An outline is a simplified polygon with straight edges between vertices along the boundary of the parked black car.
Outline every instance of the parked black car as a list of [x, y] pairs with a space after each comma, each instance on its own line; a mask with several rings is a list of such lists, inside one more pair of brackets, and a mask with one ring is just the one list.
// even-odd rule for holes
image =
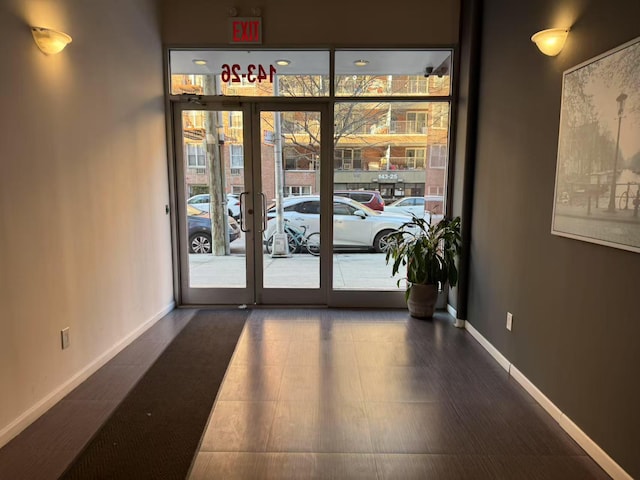
[[[211, 222], [208, 212], [201, 211], [188, 205], [187, 210], [189, 245], [189, 252], [192, 253], [202, 254], [211, 253], [212, 249]], [[240, 237], [241, 233], [238, 223], [233, 217], [228, 216], [228, 225], [229, 243]]]

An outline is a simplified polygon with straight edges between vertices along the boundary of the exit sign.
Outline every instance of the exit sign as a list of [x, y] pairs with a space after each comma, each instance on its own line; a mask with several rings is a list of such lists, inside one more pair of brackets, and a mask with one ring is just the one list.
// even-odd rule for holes
[[230, 32], [230, 43], [235, 44], [262, 44], [262, 21], [261, 17], [246, 17], [242, 18], [234, 17], [229, 19]]

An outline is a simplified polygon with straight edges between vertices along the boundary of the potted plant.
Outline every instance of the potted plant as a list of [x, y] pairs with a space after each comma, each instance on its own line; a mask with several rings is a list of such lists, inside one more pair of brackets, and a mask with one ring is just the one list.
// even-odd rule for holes
[[[430, 220], [413, 216], [412, 220], [405, 223], [401, 229], [386, 236], [387, 243], [386, 258], [387, 265], [392, 261], [392, 275], [398, 274], [401, 267], [406, 266], [406, 275], [405, 279], [407, 283], [406, 296], [408, 308], [411, 316], [419, 318], [429, 318], [433, 316], [438, 293], [444, 288], [447, 282], [452, 286], [457, 285], [458, 273], [456, 265], [456, 258], [460, 251], [461, 235], [460, 216], [450, 220], [446, 218], [437, 223], [431, 224]], [[402, 279], [397, 282], [399, 286]]]

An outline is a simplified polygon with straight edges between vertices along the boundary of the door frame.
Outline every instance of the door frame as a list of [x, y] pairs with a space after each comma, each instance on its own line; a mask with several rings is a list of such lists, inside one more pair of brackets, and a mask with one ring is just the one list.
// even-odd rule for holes
[[[275, 305], [289, 304], [310, 305], [327, 305], [332, 272], [331, 243], [333, 225], [329, 218], [331, 211], [331, 202], [321, 200], [331, 193], [331, 161], [333, 127], [330, 103], [327, 99], [316, 100], [288, 98], [278, 99], [259, 97], [220, 98], [208, 96], [185, 96], [171, 102], [171, 129], [173, 152], [170, 174], [174, 194], [172, 224], [175, 233], [174, 254], [174, 269], [177, 304], [182, 305]], [[265, 111], [312, 111], [321, 113], [320, 178], [321, 213], [320, 217], [321, 231], [320, 284], [318, 289], [263, 288], [262, 215], [246, 213], [263, 211], [260, 198], [261, 170], [261, 144], [260, 113]], [[245, 233], [245, 264], [246, 284], [245, 288], [193, 288], [189, 286], [189, 267], [186, 208], [184, 153], [182, 146], [183, 137], [182, 112], [191, 110], [212, 111], [243, 111], [244, 191], [248, 194], [243, 197], [243, 213]]]
[[[183, 142], [182, 112], [187, 111], [241, 111], [243, 115], [243, 131], [248, 133], [251, 126], [249, 119], [250, 113], [249, 107], [238, 102], [203, 101], [205, 100], [184, 98], [172, 103], [171, 108], [172, 141], [174, 152], [172, 165], [173, 175], [173, 184], [175, 195], [173, 200], [175, 223], [173, 232], [175, 236], [174, 257], [175, 271], [178, 275], [177, 285], [178, 289], [176, 297], [179, 305], [247, 304], [251, 302], [251, 276], [253, 269], [252, 251], [246, 250], [244, 264], [246, 279], [245, 288], [194, 288], [189, 286], [190, 279], [189, 274], [190, 263], [187, 228], [185, 179], [186, 175]], [[248, 139], [250, 135], [243, 133], [243, 150], [246, 164], [246, 158], [251, 155], [252, 144]], [[254, 208], [251, 203], [247, 208]], [[246, 237], [247, 242], [252, 241]]]
[[[320, 280], [319, 288], [315, 289], [280, 288], [265, 288], [263, 282], [263, 261], [262, 246], [254, 245], [255, 279], [255, 303], [259, 305], [281, 305], [285, 304], [306, 305], [327, 305], [332, 272], [331, 249], [332, 222], [328, 221], [331, 211], [331, 202], [325, 199], [330, 197], [331, 187], [330, 179], [331, 173], [331, 165], [333, 126], [329, 100], [324, 99], [312, 102], [307, 99], [285, 98], [284, 101], [277, 101], [261, 99], [252, 102], [254, 113], [251, 117], [254, 123], [251, 130], [258, 135], [252, 135], [254, 158], [252, 169], [253, 188], [256, 193], [262, 181], [261, 148], [261, 132], [260, 128], [261, 112], [278, 111], [300, 111], [319, 112], [321, 116], [320, 133], [320, 193], [321, 204], [320, 221], [321, 253], [319, 258]], [[254, 230], [258, 228], [259, 219], [257, 214], [254, 218]]]

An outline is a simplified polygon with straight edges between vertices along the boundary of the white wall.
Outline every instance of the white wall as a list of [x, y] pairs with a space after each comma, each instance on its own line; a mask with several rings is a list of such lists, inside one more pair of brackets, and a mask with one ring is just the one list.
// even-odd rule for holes
[[[154, 0], [55, 0], [1, 0], [0, 11], [0, 279], [0, 447], [74, 383], [73, 379], [117, 349], [173, 303], [170, 228], [164, 205], [169, 203], [163, 92], [162, 51], [157, 11]], [[46, 57], [35, 46], [28, 25], [56, 28], [72, 35], [73, 43], [59, 55]], [[71, 348], [62, 351], [60, 344], [60, 329], [70, 327]]]

